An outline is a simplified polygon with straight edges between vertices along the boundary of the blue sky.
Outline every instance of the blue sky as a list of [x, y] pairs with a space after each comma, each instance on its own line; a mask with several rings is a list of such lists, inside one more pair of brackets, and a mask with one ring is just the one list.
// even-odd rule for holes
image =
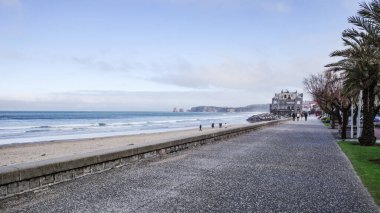
[[113, 1], [97, 0], [68, 0], [64, 1], [34, 0], [0, 0], [0, 110], [170, 110], [174, 107], [188, 108], [199, 105], [236, 106], [270, 102], [273, 95], [283, 89], [303, 91], [302, 80], [311, 74], [323, 71], [324, 65], [332, 61], [328, 56], [331, 51], [342, 48], [340, 37], [341, 32], [350, 26], [347, 22], [348, 16], [355, 15], [359, 2], [351, 0], [264, 0], [117, 0]]

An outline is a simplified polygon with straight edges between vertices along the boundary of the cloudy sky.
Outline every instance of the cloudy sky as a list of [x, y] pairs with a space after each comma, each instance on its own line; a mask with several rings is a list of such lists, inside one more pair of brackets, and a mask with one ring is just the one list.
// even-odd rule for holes
[[134, 0], [68, 0], [62, 1], [40, 0], [0, 0], [0, 110], [170, 110], [174, 107], [188, 108], [199, 105], [240, 106], [270, 102], [273, 95], [283, 89], [303, 91], [302, 80], [311, 74], [323, 71], [323, 66], [332, 61], [327, 55], [333, 50], [342, 48], [340, 37], [341, 32], [350, 26], [347, 22], [347, 17], [355, 14], [359, 2], [351, 0]]

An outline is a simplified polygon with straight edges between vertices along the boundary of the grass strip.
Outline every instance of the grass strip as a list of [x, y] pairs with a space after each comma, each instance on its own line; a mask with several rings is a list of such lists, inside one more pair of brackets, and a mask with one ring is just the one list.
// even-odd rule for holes
[[350, 160], [354, 168], [361, 179], [364, 185], [365, 185], [379, 207], [380, 205], [380, 146], [361, 146], [358, 144], [347, 142], [338, 142], [339, 145], [346, 155]]

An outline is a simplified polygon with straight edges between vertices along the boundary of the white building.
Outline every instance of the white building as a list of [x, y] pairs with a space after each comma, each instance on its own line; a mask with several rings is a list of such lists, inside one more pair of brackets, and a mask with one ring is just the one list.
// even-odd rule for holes
[[270, 112], [276, 114], [285, 115], [289, 115], [294, 112], [295, 113], [300, 113], [302, 112], [303, 100], [303, 93], [298, 93], [297, 91], [293, 92], [289, 92], [288, 90], [282, 90], [281, 93], [276, 93], [274, 97], [272, 98], [272, 102], [270, 106]]

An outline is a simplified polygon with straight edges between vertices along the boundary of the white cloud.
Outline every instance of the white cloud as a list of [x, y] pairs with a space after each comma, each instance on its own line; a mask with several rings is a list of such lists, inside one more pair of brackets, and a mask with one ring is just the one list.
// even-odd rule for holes
[[158, 76], [152, 78], [152, 80], [191, 88], [239, 88], [246, 87], [250, 84], [254, 84], [256, 80], [254, 68], [249, 65], [241, 63], [234, 61], [224, 61], [218, 64], [209, 65], [190, 65], [189, 62], [187, 66], [183, 63], [177, 65], [177, 67], [173, 66], [173, 69], [166, 73], [159, 74]]
[[[185, 88], [181, 93], [177, 90], [163, 91], [156, 87], [152, 90], [142, 91], [119, 91], [95, 90], [66, 92], [43, 94], [22, 94], [21, 96], [3, 93], [0, 97], [0, 110], [121, 110], [170, 110], [174, 107], [188, 108], [199, 105], [232, 106], [236, 107], [252, 104], [269, 103], [274, 94], [284, 89], [303, 91], [302, 79], [312, 73], [319, 72], [323, 67], [324, 58], [316, 57], [296, 58], [283, 62], [260, 60], [245, 61], [233, 58], [221, 58], [218, 63], [198, 64], [183, 59], [179, 59], [172, 63], [164, 62], [147, 62], [141, 66], [146, 68], [141, 75], [154, 82], [158, 82], [164, 85], [172, 85]], [[79, 59], [85, 65], [92, 65], [95, 60]]]
[[302, 87], [302, 81], [309, 73], [316, 72], [320, 72], [323, 68], [324, 64], [323, 60], [316, 56], [310, 56], [306, 58], [296, 58], [285, 61], [256, 60], [246, 61], [240, 59], [228, 57], [220, 58], [216, 60], [217, 62], [201, 64], [183, 59], [174, 59], [170, 62], [162, 61], [147, 61], [144, 63], [130, 61], [120, 64], [105, 60], [97, 60], [93, 58], [83, 58], [73, 57], [72, 61], [89, 68], [100, 70], [105, 72], [112, 71], [128, 73], [128, 77], [133, 78], [139, 78], [164, 85], [170, 85], [179, 87], [189, 91], [200, 91], [241, 90], [247, 91], [256, 90], [270, 90], [274, 88], [288, 88], [289, 86], [297, 88]]
[[114, 62], [103, 60], [99, 60], [92, 57], [71, 57], [71, 61], [73, 61], [73, 62], [81, 65], [87, 68], [100, 70], [105, 71], [128, 71], [132, 68], [127, 63], [119, 62]]
[[18, 97], [0, 97], [0, 110], [89, 110], [137, 110], [141, 111], [148, 110], [154, 110], [169, 111], [176, 107], [188, 109], [194, 106], [204, 105], [225, 106], [235, 106], [233, 107], [243, 106], [255, 103], [269, 103], [273, 93], [268, 97], [249, 92], [235, 91], [194, 92], [134, 92], [112, 91], [73, 91], [75, 92], [44, 94], [28, 97], [25, 95]]
[[211, 64], [197, 65], [184, 61], [177, 62], [177, 65], [165, 66], [170, 68], [165, 72], [156, 72], [154, 76], [150, 77], [151, 80], [166, 84], [171, 84], [194, 89], [239, 90], [251, 91], [264, 90], [268, 91], [275, 87], [284, 88], [291, 86], [296, 87], [300, 87], [305, 73], [310, 73], [310, 69], [319, 69], [323, 67], [322, 63], [315, 59], [304, 59], [298, 58], [290, 61], [280, 62], [263, 60], [257, 61], [252, 59], [252, 61], [244, 61], [230, 58], [228, 59], [222, 59], [219, 63]]
[[80, 65], [79, 69], [84, 69], [91, 70], [107, 72], [118, 72], [131, 74], [136, 75], [148, 69], [151, 65], [146, 63], [142, 63], [138, 61], [134, 61], [123, 58], [116, 59], [116, 57], [106, 58], [108, 57], [86, 56], [75, 56], [67, 57], [61, 56], [52, 57], [52, 61], [75, 63], [73, 64]]

